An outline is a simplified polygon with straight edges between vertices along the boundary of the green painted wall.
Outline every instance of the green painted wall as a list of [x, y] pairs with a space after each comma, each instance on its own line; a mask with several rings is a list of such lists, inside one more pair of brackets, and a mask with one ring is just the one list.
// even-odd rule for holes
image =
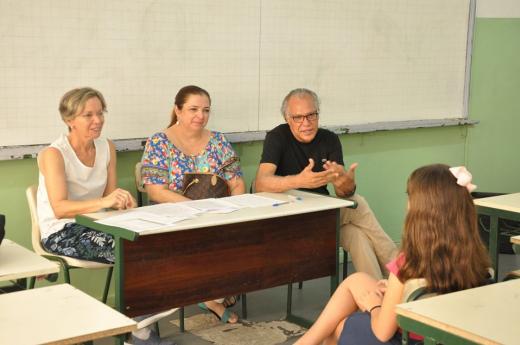
[[481, 191], [514, 192], [520, 192], [520, 161], [519, 157], [520, 137], [520, 19], [478, 19], [476, 25], [472, 64], [472, 74], [470, 92], [470, 110], [471, 118], [481, 122], [470, 131], [468, 138], [467, 153], [468, 165], [474, 173], [475, 180]]
[[[360, 162], [357, 172], [358, 192], [366, 197], [385, 229], [395, 241], [399, 241], [406, 201], [405, 190], [406, 180], [411, 171], [422, 165], [437, 162], [453, 165], [468, 164], [481, 191], [520, 191], [520, 180], [516, 176], [520, 170], [520, 162], [516, 157], [516, 145], [520, 139], [516, 132], [520, 127], [520, 50], [518, 38], [520, 34], [520, 20], [477, 19], [472, 66], [472, 78], [470, 96], [470, 117], [481, 122], [473, 127], [454, 127], [375, 132], [366, 134], [345, 135], [340, 138], [344, 148], [346, 164]], [[24, 193], [26, 187], [37, 182], [37, 168], [34, 158], [24, 160], [0, 161], [0, 179], [3, 183], [0, 200], [0, 212], [7, 214], [7, 237], [30, 248], [30, 223]], [[254, 176], [262, 148], [261, 142], [234, 145], [240, 156], [248, 185]], [[134, 191], [133, 176], [133, 166], [140, 158], [140, 152], [124, 152], [118, 154], [118, 176], [121, 187]], [[73, 284], [94, 296], [101, 296], [104, 272], [78, 271], [72, 274]]]

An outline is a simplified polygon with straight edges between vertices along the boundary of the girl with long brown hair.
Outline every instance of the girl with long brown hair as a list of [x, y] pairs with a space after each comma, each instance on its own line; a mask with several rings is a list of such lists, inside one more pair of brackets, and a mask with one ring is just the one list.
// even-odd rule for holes
[[[476, 212], [470, 193], [476, 187], [471, 182], [471, 174], [463, 167], [451, 168], [441, 164], [423, 166], [412, 173], [407, 183], [408, 203], [408, 210], [405, 221], [400, 254], [386, 266], [390, 272], [388, 280], [379, 281], [364, 273], [354, 273], [342, 282], [315, 323], [305, 335], [294, 344], [361, 344], [365, 345], [378, 344], [400, 344], [402, 339], [398, 329], [395, 306], [402, 301], [405, 281], [416, 278], [424, 278], [428, 292], [445, 293], [479, 286], [485, 284], [489, 278], [490, 259], [478, 233]], [[420, 337], [412, 335], [412, 340], [420, 340]]]

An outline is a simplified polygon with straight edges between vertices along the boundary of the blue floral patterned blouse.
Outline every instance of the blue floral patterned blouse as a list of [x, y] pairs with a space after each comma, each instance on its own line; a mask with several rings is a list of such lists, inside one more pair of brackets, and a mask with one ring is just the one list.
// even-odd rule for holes
[[[161, 132], [155, 134], [147, 140], [142, 159], [142, 184], [168, 184], [168, 188], [173, 191], [181, 191], [183, 188], [183, 179], [184, 173], [193, 172], [214, 173], [218, 171], [222, 164], [231, 158], [237, 156], [231, 145], [221, 132], [211, 131], [208, 143], [202, 152], [197, 155], [189, 155], [185, 154], [169, 141], [165, 133]], [[220, 176], [227, 180], [237, 177], [243, 176], [238, 160], [219, 173]]]

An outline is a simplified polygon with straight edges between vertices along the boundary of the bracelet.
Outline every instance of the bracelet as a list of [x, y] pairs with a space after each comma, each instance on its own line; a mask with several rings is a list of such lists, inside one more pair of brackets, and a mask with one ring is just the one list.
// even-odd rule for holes
[[376, 305], [374, 306], [367, 311], [371, 314], [372, 311], [377, 308], [381, 308], [381, 305]]

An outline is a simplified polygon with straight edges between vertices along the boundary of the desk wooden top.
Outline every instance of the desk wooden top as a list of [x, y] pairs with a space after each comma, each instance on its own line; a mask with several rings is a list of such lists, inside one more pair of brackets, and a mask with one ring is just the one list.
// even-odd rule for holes
[[520, 279], [490, 285], [443, 295], [398, 305], [396, 309], [397, 314], [470, 340], [480, 344], [518, 344], [520, 340], [520, 329], [518, 325], [520, 318]]
[[0, 344], [73, 344], [96, 339], [130, 332], [136, 329], [136, 322], [114, 310], [108, 306], [68, 284], [63, 284], [0, 295]]
[[520, 235], [516, 236], [512, 236], [510, 239], [510, 240], [513, 244], [517, 244], [520, 245]]
[[[160, 233], [200, 228], [245, 222], [308, 213], [353, 206], [355, 203], [349, 200], [295, 190], [293, 190], [283, 193], [257, 193], [258, 195], [289, 202], [278, 206], [269, 206], [254, 208], [245, 208], [229, 213], [222, 214], [214, 213], [206, 213], [199, 215], [195, 218], [179, 222], [169, 227], [158, 230], [152, 230], [140, 232], [140, 236]], [[126, 211], [112, 211], [87, 214], [85, 216], [98, 220], [109, 216], [118, 214]], [[299, 197], [302, 200], [294, 200], [288, 195]]]
[[511, 194], [506, 194], [498, 196], [484, 198], [474, 199], [474, 205], [504, 210], [519, 213], [520, 213], [520, 193], [515, 193]]
[[59, 272], [59, 263], [48, 260], [37, 254], [12, 241], [5, 239], [0, 246], [0, 281], [6, 281]]

